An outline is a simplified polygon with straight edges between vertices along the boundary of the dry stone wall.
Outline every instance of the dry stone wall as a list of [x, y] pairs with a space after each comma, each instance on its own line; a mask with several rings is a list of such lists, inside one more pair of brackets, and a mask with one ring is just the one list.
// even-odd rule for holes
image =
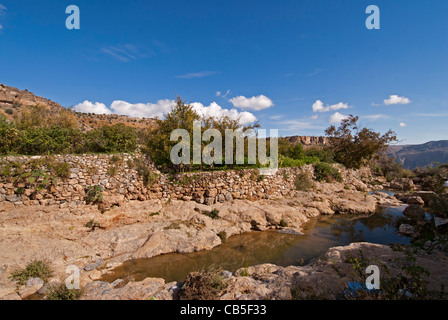
[[[218, 202], [223, 202], [235, 199], [259, 200], [289, 195], [296, 189], [294, 184], [295, 176], [304, 171], [308, 171], [313, 175], [313, 165], [296, 168], [280, 168], [274, 176], [260, 176], [258, 169], [250, 169], [230, 171], [221, 171], [190, 173], [171, 175], [160, 173], [148, 159], [140, 163], [140, 169], [135, 164], [140, 155], [123, 154], [119, 155], [70, 155], [54, 156], [50, 158], [51, 163], [67, 163], [68, 173], [64, 178], [56, 177], [54, 172], [48, 167], [41, 164], [50, 157], [5, 157], [0, 160], [0, 202], [11, 202], [17, 205], [47, 205], [58, 204], [62, 206], [74, 206], [86, 204], [86, 190], [93, 186], [98, 186], [102, 189], [103, 200], [101, 205], [105, 209], [129, 200], [166, 199], [179, 199], [187, 201], [194, 201], [208, 205]], [[10, 174], [16, 167], [21, 167], [21, 172], [26, 178], [19, 179]], [[36, 169], [36, 162], [42, 165], [36, 170], [41, 170], [38, 181], [33, 181], [33, 173]], [[46, 184], [40, 182], [46, 177]], [[148, 170], [142, 170], [142, 164]], [[28, 180], [30, 176], [32, 183]]]

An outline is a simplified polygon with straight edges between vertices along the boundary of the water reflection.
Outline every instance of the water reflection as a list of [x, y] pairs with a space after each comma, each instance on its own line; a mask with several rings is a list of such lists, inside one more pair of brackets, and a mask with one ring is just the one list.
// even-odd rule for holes
[[162, 255], [148, 259], [143, 259], [128, 261], [114, 270], [111, 274], [104, 276], [102, 280], [111, 282], [116, 279], [132, 276], [138, 281], [142, 280], [147, 277], [158, 277], [163, 278], [167, 281], [182, 281], [190, 272], [210, 265], [219, 266], [226, 270], [234, 271], [241, 267], [263, 263], [272, 263], [283, 266], [296, 265], [306, 263], [327, 251], [330, 247], [347, 245], [353, 242], [365, 241], [382, 244], [397, 243], [408, 244], [410, 239], [396, 232], [395, 222], [398, 217], [402, 216], [403, 207], [387, 207], [370, 216], [365, 217], [353, 216], [342, 216], [322, 217], [313, 219], [304, 225], [305, 235], [296, 235], [284, 234], [273, 231], [259, 232], [253, 232], [228, 238], [226, 243], [211, 250], [184, 254], [175, 253]]

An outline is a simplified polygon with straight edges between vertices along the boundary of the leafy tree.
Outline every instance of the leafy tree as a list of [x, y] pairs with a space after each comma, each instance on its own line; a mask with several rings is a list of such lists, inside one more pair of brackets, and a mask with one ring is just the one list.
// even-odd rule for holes
[[6, 120], [6, 116], [0, 115], [0, 154], [6, 154], [15, 151], [16, 145], [19, 139], [19, 131], [14, 124]]
[[[177, 142], [170, 141], [171, 133], [176, 129], [186, 129], [192, 138], [193, 132], [193, 125], [194, 121], [202, 120], [199, 114], [194, 110], [193, 106], [187, 104], [178, 96], [175, 105], [170, 112], [167, 113], [164, 120], [159, 120], [155, 128], [147, 132], [146, 140], [146, 144], [143, 150], [149, 154], [156, 165], [165, 167], [169, 167], [173, 165], [170, 158], [170, 152], [173, 146], [177, 144]], [[183, 170], [184, 165], [175, 166], [177, 170]], [[191, 151], [192, 149], [192, 139], [191, 141]]]
[[330, 148], [334, 153], [336, 161], [343, 164], [349, 168], [359, 168], [363, 165], [367, 164], [370, 160], [386, 149], [389, 143], [397, 140], [395, 133], [390, 130], [382, 135], [367, 128], [361, 128], [357, 123], [359, 117], [351, 115], [348, 118], [343, 120], [339, 128], [331, 126], [324, 132], [330, 138]]
[[121, 152], [134, 152], [137, 146], [137, 135], [135, 129], [132, 128], [120, 123], [112, 126], [106, 125], [91, 131], [86, 134], [84, 150], [92, 152], [106, 153]]

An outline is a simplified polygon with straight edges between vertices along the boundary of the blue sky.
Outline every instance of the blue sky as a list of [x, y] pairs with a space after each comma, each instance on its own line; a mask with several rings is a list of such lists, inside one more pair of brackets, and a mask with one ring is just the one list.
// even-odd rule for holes
[[[362, 0], [229, 1], [209, 0], [172, 1], [26, 0], [0, 0], [0, 83], [28, 90], [67, 106], [75, 106], [77, 110], [97, 112], [114, 112], [137, 116], [153, 116], [165, 113], [177, 94], [205, 114], [239, 116], [248, 121], [257, 119], [264, 129], [279, 129], [281, 135], [323, 135], [325, 128], [350, 114], [358, 115], [362, 125], [383, 132], [393, 129], [403, 144], [448, 139], [448, 19], [448, 1]], [[74, 4], [80, 8], [80, 30], [68, 30], [65, 25], [67, 6]], [[368, 30], [365, 25], [367, 5], [379, 6], [381, 30]]]

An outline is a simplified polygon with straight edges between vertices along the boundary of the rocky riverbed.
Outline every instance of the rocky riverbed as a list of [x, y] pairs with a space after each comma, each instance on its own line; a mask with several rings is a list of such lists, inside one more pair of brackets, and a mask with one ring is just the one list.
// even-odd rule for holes
[[[0, 210], [0, 299], [23, 299], [39, 291], [43, 294], [47, 286], [38, 281], [18, 288], [8, 277], [16, 268], [22, 268], [35, 259], [49, 259], [55, 273], [48, 283], [65, 282], [67, 265], [79, 267], [81, 282], [84, 293], [81, 299], [144, 299], [149, 298], [174, 299], [179, 285], [175, 283], [167, 283], [162, 279], [149, 278], [140, 282], [119, 281], [113, 284], [95, 281], [115, 267], [130, 259], [148, 258], [165, 253], [177, 252], [184, 253], [210, 249], [221, 244], [223, 231], [228, 236], [254, 231], [277, 229], [292, 233], [302, 232], [301, 226], [311, 218], [319, 215], [348, 214], [367, 214], [375, 212], [378, 204], [401, 205], [401, 201], [385, 193], [368, 193], [368, 187], [362, 182], [354, 179], [350, 182], [358, 188], [348, 188], [346, 183], [316, 183], [311, 192], [296, 191], [293, 195], [276, 199], [252, 201], [246, 200], [234, 200], [209, 206], [190, 201], [164, 200], [130, 201], [103, 213], [94, 206], [61, 207], [57, 206], [31, 206], [17, 207], [10, 203], [3, 203]], [[320, 261], [304, 267], [290, 267], [284, 268], [272, 265], [253, 266], [244, 277], [238, 271], [233, 274], [226, 273], [230, 286], [221, 299], [255, 299], [262, 298], [291, 299], [291, 283], [307, 282], [307, 286], [323, 288], [319, 283], [329, 281], [324, 274], [330, 276], [331, 263], [324, 264]], [[325, 256], [337, 256], [341, 252], [359, 246], [373, 251], [372, 255], [388, 253], [391, 259], [395, 255], [388, 247], [365, 244], [354, 244], [346, 248], [333, 248]], [[268, 270], [260, 276], [260, 270]], [[439, 258], [441, 267], [444, 262]]]

